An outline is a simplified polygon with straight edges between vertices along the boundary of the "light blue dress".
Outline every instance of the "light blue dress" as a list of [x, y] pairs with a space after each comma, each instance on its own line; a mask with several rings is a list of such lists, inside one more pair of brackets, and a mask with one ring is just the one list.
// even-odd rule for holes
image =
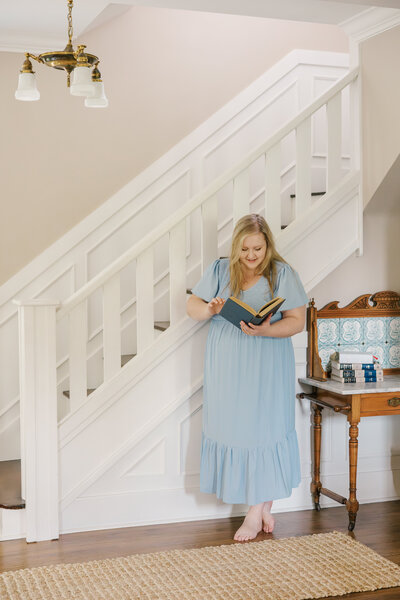
[[[200, 491], [215, 494], [226, 503], [254, 505], [266, 501], [288, 497], [300, 481], [300, 465], [294, 413], [295, 391], [295, 368], [293, 346], [290, 338], [272, 338], [257, 336], [249, 336], [219, 315], [214, 315], [211, 320], [205, 352], [203, 422], [200, 480]], [[229, 259], [218, 259], [207, 268], [202, 278], [192, 290], [193, 294], [208, 302], [216, 295], [225, 299], [230, 296], [229, 281]], [[288, 264], [277, 262], [278, 274], [274, 295], [286, 298], [281, 310], [288, 310], [305, 305], [308, 299], [297, 273]], [[256, 310], [271, 298], [267, 278], [261, 277], [255, 285], [241, 293], [240, 298]], [[282, 319], [282, 313], [277, 312], [271, 322]]]

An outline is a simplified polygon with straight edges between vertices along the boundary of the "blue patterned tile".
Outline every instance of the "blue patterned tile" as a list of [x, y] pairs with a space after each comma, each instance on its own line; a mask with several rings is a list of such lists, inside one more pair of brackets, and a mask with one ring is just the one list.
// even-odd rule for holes
[[331, 354], [337, 351], [339, 347], [335, 346], [323, 346], [318, 348], [320, 359], [321, 357], [321, 363], [324, 370], [327, 370], [328, 363], [330, 362], [330, 358]]
[[387, 339], [389, 343], [394, 342], [400, 342], [400, 317], [389, 317], [386, 319], [387, 323]]
[[340, 344], [338, 348], [336, 349], [342, 352], [363, 352], [365, 351], [365, 347], [363, 345], [359, 344]]
[[362, 320], [361, 318], [340, 318], [339, 321], [339, 335], [340, 339], [339, 341], [341, 346], [348, 344], [353, 344], [359, 345], [364, 342], [364, 330]]
[[381, 344], [365, 344], [365, 352], [370, 352], [373, 356], [377, 357], [379, 362], [383, 368], [388, 368], [387, 350], [387, 346], [383, 343]]
[[387, 366], [384, 367], [386, 368], [400, 368], [400, 343], [392, 343], [387, 346]]
[[339, 319], [317, 319], [318, 339], [318, 346], [335, 345], [339, 342]]
[[364, 341], [366, 345], [380, 345], [386, 342], [387, 334], [387, 327], [386, 318], [373, 318], [363, 318], [364, 332]]

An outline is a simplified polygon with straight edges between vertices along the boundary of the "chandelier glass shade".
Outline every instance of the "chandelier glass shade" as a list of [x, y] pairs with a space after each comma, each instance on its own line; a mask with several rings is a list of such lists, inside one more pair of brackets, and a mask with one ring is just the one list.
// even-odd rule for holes
[[91, 108], [102, 108], [108, 106], [108, 100], [105, 95], [103, 82], [100, 81], [94, 84], [96, 89], [94, 96], [85, 98], [85, 106]]
[[103, 108], [108, 106], [108, 101], [105, 95], [104, 90], [104, 85], [101, 79], [101, 75], [97, 67], [94, 67], [92, 75], [92, 80], [94, 91], [93, 96], [86, 97], [85, 102], [85, 106], [91, 108]]
[[70, 87], [70, 91], [71, 95], [78, 96], [90, 97], [94, 95], [94, 85], [92, 81], [92, 77], [90, 69], [87, 67], [76, 67], [72, 73], [72, 81]]
[[25, 72], [21, 72], [19, 76], [18, 87], [15, 93], [15, 98], [19, 100], [26, 101], [34, 101], [40, 99], [40, 93], [37, 88], [36, 83], [35, 77], [34, 73]]
[[108, 101], [104, 93], [104, 88], [98, 68], [99, 57], [85, 52], [86, 45], [78, 45], [77, 50], [73, 48], [72, 39], [73, 35], [72, 14], [73, 0], [68, 0], [68, 42], [64, 50], [46, 52], [39, 55], [34, 55], [28, 52], [25, 53], [25, 60], [21, 69], [18, 82], [18, 87], [14, 95], [17, 100], [31, 101], [40, 100], [40, 94], [37, 88], [35, 74], [32, 67], [31, 59], [59, 70], [64, 70], [67, 74], [67, 85], [70, 89], [71, 95], [86, 97], [98, 101], [91, 104], [84, 103], [89, 107], [108, 107]]

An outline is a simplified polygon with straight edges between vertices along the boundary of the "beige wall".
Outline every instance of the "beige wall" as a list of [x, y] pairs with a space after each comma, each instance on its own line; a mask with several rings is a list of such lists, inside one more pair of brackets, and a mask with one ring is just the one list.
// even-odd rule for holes
[[400, 54], [400, 26], [399, 26], [367, 40], [361, 44], [362, 83], [363, 93], [363, 148], [364, 170], [364, 203], [368, 203], [374, 194], [378, 186], [400, 153], [400, 120], [399, 116], [400, 98], [399, 60]]
[[364, 254], [360, 257], [352, 256], [345, 261], [341, 265], [310, 292], [309, 296], [315, 298], [317, 308], [321, 308], [327, 303], [334, 300], [339, 300], [342, 307], [360, 295], [370, 293], [387, 290], [395, 291], [400, 293], [400, 157], [399, 157], [377, 190], [364, 212]]
[[115, 20], [83, 36], [89, 52], [97, 53], [101, 59], [101, 69], [110, 103], [108, 110], [91, 110], [84, 108], [82, 99], [69, 96], [67, 92], [64, 73], [51, 70], [42, 65], [35, 65], [42, 100], [32, 103], [16, 102], [13, 96], [23, 55], [0, 52], [0, 72], [3, 78], [0, 93], [1, 136], [0, 141], [1, 188], [0, 251], [0, 284], [5, 281], [186, 135], [293, 48], [347, 51], [347, 38], [337, 27], [239, 16], [136, 7]]

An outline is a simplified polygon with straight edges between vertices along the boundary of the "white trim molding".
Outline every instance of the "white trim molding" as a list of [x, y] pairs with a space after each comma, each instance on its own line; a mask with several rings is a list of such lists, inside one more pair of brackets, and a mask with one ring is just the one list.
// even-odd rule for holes
[[342, 22], [339, 25], [354, 42], [359, 43], [367, 39], [399, 25], [400, 25], [400, 9], [377, 7], [371, 7], [361, 13]]

